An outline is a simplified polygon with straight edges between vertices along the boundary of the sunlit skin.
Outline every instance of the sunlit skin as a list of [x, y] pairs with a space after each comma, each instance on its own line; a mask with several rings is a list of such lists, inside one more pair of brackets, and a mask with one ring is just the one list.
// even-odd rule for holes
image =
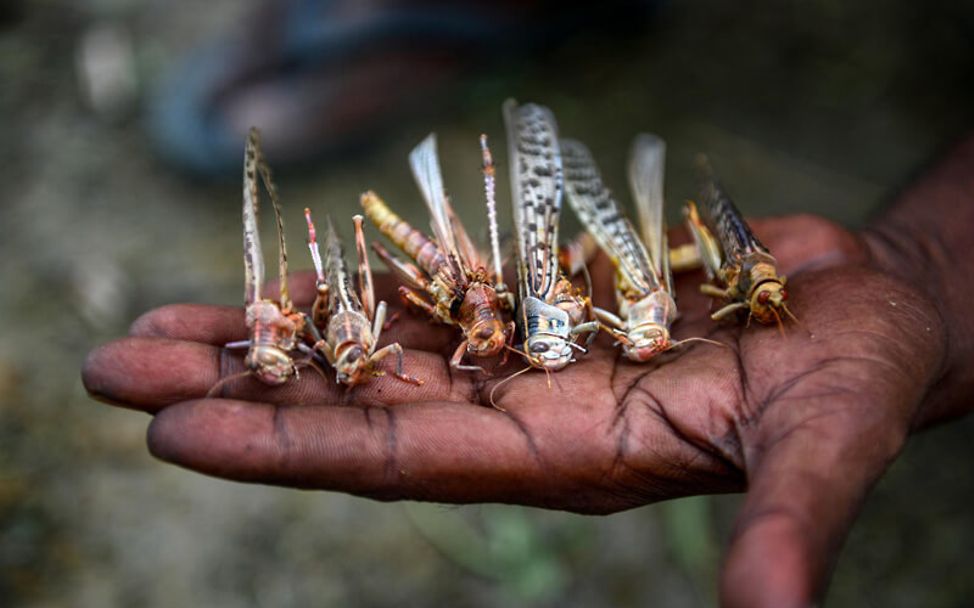
[[[157, 458], [203, 473], [234, 480], [337, 491], [384, 500], [412, 499], [453, 503], [506, 502], [587, 513], [610, 513], [689, 494], [747, 491], [722, 565], [721, 604], [732, 607], [807, 606], [820, 601], [834, 560], [866, 494], [898, 454], [912, 429], [966, 410], [970, 388], [972, 324], [960, 314], [974, 280], [969, 254], [951, 270], [951, 289], [919, 290], [933, 270], [901, 253], [922, 249], [898, 232], [855, 234], [812, 215], [753, 222], [756, 234], [775, 252], [781, 271], [789, 276], [790, 306], [801, 321], [782, 336], [775, 327], [713, 323], [709, 318], [709, 299], [697, 291], [703, 274], [680, 275], [677, 288], [682, 316], [673, 326], [674, 339], [703, 335], [725, 343], [728, 349], [689, 344], [679, 356], [633, 365], [603, 333], [586, 356], [557, 374], [524, 373], [496, 390], [497, 409], [490, 407], [489, 394], [500, 379], [450, 369], [449, 358], [457, 343], [457, 331], [405, 313], [386, 338], [407, 345], [406, 364], [427, 374], [423, 387], [399, 382], [372, 382], [349, 394], [314, 373], [275, 388], [248, 378], [227, 387], [226, 399], [202, 399], [221, 373], [243, 368], [241, 358], [221, 345], [245, 337], [241, 309], [192, 304], [162, 307], [135, 321], [130, 336], [102, 346], [88, 355], [83, 374], [87, 390], [98, 399], [153, 414], [147, 445]], [[613, 300], [610, 267], [604, 258], [594, 263], [594, 303], [608, 306]], [[309, 306], [315, 290], [309, 276], [293, 277], [297, 305]], [[968, 239], [969, 229], [941, 231], [940, 239]], [[380, 298], [393, 295], [393, 280], [376, 280]], [[947, 191], [933, 190], [955, 210], [962, 207]], [[686, 242], [685, 234], [672, 234], [671, 243]], [[965, 171], [974, 165], [974, 139]], [[945, 338], [948, 320], [953, 334], [949, 345]]]

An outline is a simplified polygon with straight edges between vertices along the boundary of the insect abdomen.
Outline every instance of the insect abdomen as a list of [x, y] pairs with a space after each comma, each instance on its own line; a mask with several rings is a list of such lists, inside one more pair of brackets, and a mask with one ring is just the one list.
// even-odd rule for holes
[[415, 261], [428, 275], [434, 276], [446, 262], [446, 258], [434, 242], [401, 218], [390, 209], [386, 203], [373, 192], [367, 192], [361, 196], [361, 204], [365, 213], [381, 232], [399, 248]]

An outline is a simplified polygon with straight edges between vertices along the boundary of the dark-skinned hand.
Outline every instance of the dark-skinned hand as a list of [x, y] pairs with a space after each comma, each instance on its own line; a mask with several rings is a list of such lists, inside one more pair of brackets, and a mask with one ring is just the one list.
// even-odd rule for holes
[[[194, 304], [166, 306], [147, 313], [133, 324], [130, 335], [92, 351], [82, 373], [89, 392], [101, 400], [152, 414], [147, 446], [157, 458], [203, 473], [234, 480], [337, 491], [384, 500], [409, 499], [455, 503], [506, 502], [601, 515], [685, 495], [748, 491], [722, 570], [721, 597], [727, 606], [802, 606], [819, 598], [841, 544], [867, 492], [904, 445], [926, 391], [942, 365], [944, 333], [942, 321], [928, 301], [900, 280], [873, 267], [870, 246], [860, 237], [813, 215], [754, 222], [755, 231], [779, 259], [779, 269], [788, 276], [789, 302], [801, 325], [788, 321], [783, 335], [773, 326], [713, 323], [708, 317], [709, 300], [697, 292], [700, 272], [678, 277], [680, 319], [674, 326], [675, 337], [706, 336], [727, 345], [689, 344], [644, 365], [629, 363], [603, 334], [579, 362], [550, 377], [536, 370], [513, 379], [494, 392], [498, 410], [488, 405], [492, 387], [524, 363], [514, 360], [495, 377], [451, 371], [447, 361], [458, 339], [453, 330], [407, 313], [383, 336], [383, 344], [398, 339], [406, 348], [405, 371], [426, 380], [417, 387], [387, 375], [350, 391], [307, 369], [289, 385], [272, 389], [248, 377], [225, 385], [222, 398], [203, 398], [218, 379], [243, 370], [240, 355], [221, 348], [224, 343], [246, 338], [242, 309]], [[593, 266], [596, 304], [612, 306], [611, 269], [602, 259]], [[313, 296], [311, 277], [296, 274], [293, 287], [298, 304], [307, 306]], [[378, 292], [396, 308], [391, 278], [378, 277]]]

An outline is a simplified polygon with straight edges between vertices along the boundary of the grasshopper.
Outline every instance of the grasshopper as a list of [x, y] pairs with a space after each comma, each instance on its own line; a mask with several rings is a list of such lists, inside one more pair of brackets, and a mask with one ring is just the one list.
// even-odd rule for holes
[[325, 258], [322, 262], [310, 209], [305, 208], [305, 215], [309, 234], [308, 243], [316, 273], [316, 298], [312, 308], [312, 324], [308, 327], [315, 336], [314, 351], [321, 354], [335, 370], [337, 382], [352, 388], [384, 373], [376, 369], [380, 361], [393, 353], [397, 358], [394, 375], [401, 380], [421, 386], [423, 381], [403, 373], [403, 347], [397, 342], [376, 350], [380, 334], [386, 319], [387, 305], [382, 300], [376, 306], [371, 272], [365, 243], [362, 215], [353, 216], [358, 264], [358, 294], [352, 287], [342, 245], [330, 219], [326, 217], [325, 240]]
[[669, 328], [677, 316], [663, 214], [663, 178], [665, 143], [657, 137], [644, 134], [635, 140], [629, 167], [629, 175], [642, 226], [642, 240], [603, 182], [598, 169], [587, 147], [575, 140], [563, 140], [561, 147], [564, 161], [568, 200], [584, 226], [608, 255], [616, 269], [615, 282], [619, 316], [600, 308], [594, 308], [598, 320], [622, 346], [624, 355], [632, 361], [643, 362], [674, 346]]
[[518, 105], [514, 100], [508, 100], [503, 107], [508, 137], [511, 185], [515, 221], [518, 287], [518, 305], [516, 317], [524, 342], [520, 349], [529, 365], [549, 371], [560, 370], [574, 360], [573, 350], [586, 350], [574, 340], [585, 333], [593, 338], [599, 327], [589, 298], [574, 287], [560, 268], [558, 250], [558, 227], [564, 188], [562, 160], [554, 117], [548, 108], [533, 104]]
[[698, 155], [696, 162], [699, 196], [699, 205], [693, 201], [687, 201], [684, 211], [688, 226], [709, 279], [721, 285], [707, 284], [701, 285], [701, 293], [728, 302], [711, 315], [712, 319], [719, 320], [740, 311], [748, 311], [748, 322], [752, 317], [765, 324], [777, 323], [781, 327], [783, 314], [797, 321], [786, 305], [788, 294], [785, 288], [786, 278], [778, 273], [776, 259], [754, 234], [718, 180], [706, 156]]
[[452, 369], [486, 372], [480, 365], [463, 362], [465, 355], [482, 359], [499, 356], [513, 338], [514, 324], [503, 320], [504, 312], [512, 309], [512, 295], [504, 287], [499, 249], [493, 182], [493, 165], [485, 137], [481, 137], [484, 162], [484, 176], [493, 259], [490, 264], [475, 246], [454, 211], [445, 190], [439, 163], [435, 135], [431, 134], [413, 149], [409, 158], [412, 171], [429, 211], [435, 240], [431, 239], [396, 215], [374, 191], [362, 194], [361, 203], [365, 213], [378, 229], [413, 261], [405, 262], [395, 257], [376, 241], [373, 246], [380, 258], [403, 282], [398, 291], [406, 304], [422, 310], [434, 320], [461, 328], [463, 338], [450, 359]]
[[[290, 298], [287, 279], [287, 257], [282, 216], [278, 194], [269, 168], [263, 157], [260, 142], [260, 132], [252, 127], [246, 141], [243, 182], [243, 230], [245, 281], [245, 321], [249, 336], [247, 340], [227, 344], [226, 348], [248, 348], [244, 361], [247, 371], [240, 375], [252, 375], [268, 385], [282, 385], [297, 374], [298, 365], [293, 358], [296, 352], [311, 353], [301, 341], [307, 325], [305, 316], [295, 308]], [[276, 221], [278, 242], [280, 287], [278, 300], [264, 298], [262, 294], [265, 277], [264, 262], [258, 227], [259, 195], [259, 179], [269, 194]], [[210, 391], [211, 395], [226, 382], [238, 376], [231, 376], [220, 380]], [[300, 364], [310, 364], [308, 360]]]

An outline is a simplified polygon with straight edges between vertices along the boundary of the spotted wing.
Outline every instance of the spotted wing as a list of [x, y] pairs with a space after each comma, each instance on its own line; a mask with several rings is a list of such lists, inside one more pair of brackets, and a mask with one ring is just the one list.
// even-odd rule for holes
[[265, 278], [265, 269], [258, 225], [259, 199], [258, 167], [259, 159], [259, 132], [253, 127], [247, 138], [245, 150], [243, 184], [243, 230], [245, 277], [245, 304], [248, 305], [262, 298], [262, 291]]
[[564, 189], [561, 155], [557, 137], [557, 126], [550, 109], [534, 104], [519, 105], [513, 100], [508, 100], [503, 107], [507, 132], [518, 267], [519, 289], [522, 298], [530, 296], [545, 300], [550, 296], [558, 276], [557, 247], [559, 215]]
[[725, 262], [734, 263], [750, 253], [757, 252], [770, 253], [754, 234], [733, 202], [723, 189], [707, 157], [701, 154], [696, 159], [696, 165], [699, 199], [699, 211], [703, 222], [719, 241]]
[[[431, 227], [441, 249], [446, 255], [448, 266], [456, 281], [460, 283], [465, 282], [470, 262], [459, 247], [455, 230], [459, 222], [454, 213], [446, 193], [439, 161], [435, 134], [431, 133], [413, 149], [409, 156], [411, 169], [431, 216]], [[470, 242], [465, 233], [459, 243], [466, 245]]]
[[640, 134], [635, 140], [631, 149], [629, 165], [629, 179], [640, 222], [643, 241], [648, 251], [655, 275], [670, 295], [674, 294], [664, 211], [664, 183], [666, 144], [660, 137], [650, 134]]
[[561, 145], [564, 167], [567, 199], [585, 227], [610, 257], [630, 288], [643, 295], [658, 289], [659, 285], [648, 254], [630, 221], [624, 214], [601, 178], [600, 173], [588, 148], [576, 140], [562, 140]]

